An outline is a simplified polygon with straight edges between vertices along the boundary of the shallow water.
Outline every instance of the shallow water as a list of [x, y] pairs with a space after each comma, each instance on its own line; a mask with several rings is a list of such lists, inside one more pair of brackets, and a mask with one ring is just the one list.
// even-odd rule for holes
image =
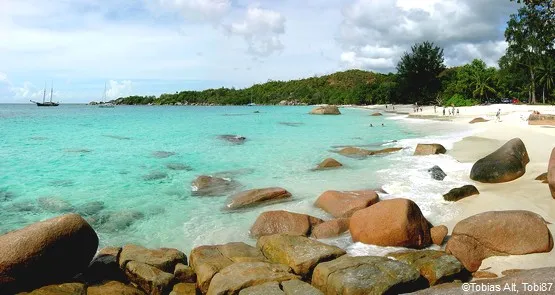
[[[283, 209], [329, 218], [326, 214], [311, 205], [319, 194], [328, 189], [345, 190], [383, 187], [392, 194], [381, 198], [401, 196], [415, 200], [432, 223], [442, 222], [455, 212], [455, 207], [442, 201], [441, 195], [458, 183], [464, 167], [448, 156], [413, 157], [414, 148], [418, 142], [439, 142], [448, 147], [467, 133], [443, 123], [411, 120], [391, 116], [371, 117], [370, 111], [358, 109], [342, 109], [342, 116], [308, 116], [309, 107], [198, 107], [118, 106], [112, 109], [80, 105], [64, 105], [54, 108], [39, 108], [33, 105], [0, 105], [0, 233], [6, 232], [40, 220], [68, 212], [77, 212], [86, 217], [99, 233], [102, 245], [141, 244], [148, 247], [174, 247], [188, 252], [195, 245], [239, 241], [252, 242], [247, 231], [261, 211]], [[288, 189], [293, 195], [294, 201], [233, 213], [222, 211], [227, 195], [212, 197], [192, 197], [190, 184], [196, 176], [205, 174], [227, 177], [237, 181], [242, 189], [278, 186]], [[398, 153], [359, 160], [343, 157], [333, 152], [335, 146], [364, 145], [371, 149], [398, 146], [407, 148]], [[310, 170], [326, 157], [334, 157], [347, 166], [342, 169], [316, 172]], [[348, 249], [354, 255], [376, 250], [352, 244], [347, 236], [329, 241]], [[444, 182], [433, 181], [425, 171], [433, 165], [440, 165], [448, 175]], [[231, 142], [220, 135], [235, 135], [247, 137], [243, 142]]]

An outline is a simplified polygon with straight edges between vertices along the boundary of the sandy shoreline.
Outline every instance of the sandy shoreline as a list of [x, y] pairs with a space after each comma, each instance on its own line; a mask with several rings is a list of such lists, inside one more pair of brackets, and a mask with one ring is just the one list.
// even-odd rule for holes
[[[383, 112], [393, 112], [399, 114], [408, 114], [408, 118], [415, 118], [445, 121], [449, 124], [467, 125], [469, 129], [474, 129], [474, 134], [464, 138], [455, 144], [447, 153], [462, 163], [470, 163], [462, 181], [475, 185], [480, 190], [480, 195], [466, 198], [456, 203], [459, 214], [453, 217], [447, 224], [450, 233], [458, 221], [481, 212], [507, 210], [526, 210], [534, 212], [540, 215], [549, 223], [555, 223], [555, 201], [551, 196], [547, 184], [534, 180], [539, 175], [547, 171], [547, 165], [551, 151], [555, 145], [555, 128], [528, 125], [526, 120], [531, 112], [535, 110], [543, 114], [555, 114], [555, 106], [509, 105], [501, 104], [485, 106], [460, 107], [458, 116], [442, 116], [442, 108], [425, 107], [422, 112], [414, 113], [411, 105], [395, 106], [395, 112], [391, 106], [369, 106], [365, 108]], [[472, 163], [494, 151], [506, 142], [516, 136], [524, 142], [531, 161], [527, 166], [525, 175], [518, 179], [507, 183], [495, 184], [486, 184], [474, 181], [469, 178]], [[480, 268], [501, 275], [501, 271], [508, 269], [530, 269], [551, 266], [555, 266], [555, 251], [548, 253], [492, 257], [484, 260]], [[469, 120], [480, 117], [490, 121], [485, 123], [469, 124]], [[501, 108], [501, 122], [495, 122], [495, 113]], [[548, 224], [551, 233], [555, 233], [555, 224]]]

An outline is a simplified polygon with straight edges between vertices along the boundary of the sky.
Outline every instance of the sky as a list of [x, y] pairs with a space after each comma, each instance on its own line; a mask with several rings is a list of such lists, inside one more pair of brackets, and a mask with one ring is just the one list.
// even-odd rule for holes
[[503, 34], [509, 15], [517, 12], [517, 4], [506, 0], [198, 0], [0, 0], [0, 103], [19, 103], [42, 99], [44, 88], [54, 86], [54, 100], [64, 102], [85, 102], [102, 100], [105, 86], [108, 100], [130, 95], [157, 95], [179, 91], [226, 87], [242, 88], [272, 80], [288, 80], [327, 74], [350, 69], [361, 69], [385, 73], [394, 72], [401, 55], [417, 42], [430, 41], [443, 47], [447, 66], [456, 66], [480, 58], [493, 67], [506, 48]]

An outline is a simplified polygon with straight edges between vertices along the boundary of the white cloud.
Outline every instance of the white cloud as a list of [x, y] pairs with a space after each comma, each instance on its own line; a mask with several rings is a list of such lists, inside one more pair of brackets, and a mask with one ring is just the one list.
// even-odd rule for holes
[[163, 7], [176, 10], [188, 21], [196, 22], [200, 21], [201, 22], [205, 21], [217, 23], [228, 13], [231, 7], [231, 0], [158, 0]]
[[259, 7], [249, 7], [246, 13], [245, 19], [240, 22], [233, 23], [225, 28], [233, 35], [243, 36], [248, 45], [248, 52], [253, 55], [265, 57], [277, 52], [282, 51], [284, 47], [279, 36], [285, 34], [285, 25], [286, 19], [278, 12], [272, 10], [257, 8]]
[[404, 0], [356, 0], [343, 7], [343, 21], [340, 27], [338, 40], [347, 55], [342, 55], [341, 59], [346, 67], [362, 67], [366, 69], [381, 71], [394, 71], [401, 54], [405, 51], [410, 50], [410, 46], [417, 42], [431, 41], [444, 48], [446, 63], [450, 65], [456, 65], [467, 62], [475, 58], [483, 58], [488, 64], [493, 65], [502, 54], [504, 49], [503, 28], [510, 14], [514, 12], [517, 4], [502, 0], [483, 1], [479, 0], [424, 0], [420, 1]]
[[110, 80], [108, 84], [109, 85], [106, 92], [106, 95], [108, 99], [116, 99], [120, 97], [123, 97], [128, 96], [132, 93], [133, 89], [133, 82], [129, 80], [120, 81], [120, 82], [114, 80]]
[[45, 94], [44, 89], [40, 89], [28, 81], [24, 81], [22, 86], [19, 87], [13, 86], [10, 89], [16, 99], [35, 99], [42, 98], [44, 94]]
[[8, 77], [6, 76], [8, 75], [2, 72], [0, 72], [0, 82], [5, 82], [9, 81], [7, 79]]

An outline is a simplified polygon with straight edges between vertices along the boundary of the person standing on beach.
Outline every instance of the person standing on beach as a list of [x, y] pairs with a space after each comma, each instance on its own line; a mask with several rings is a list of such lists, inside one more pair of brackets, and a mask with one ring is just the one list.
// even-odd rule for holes
[[436, 105], [434, 105], [434, 113], [437, 113], [436, 109]]
[[443, 109], [443, 116], [447, 115], [446, 114], [446, 111], [444, 107]]
[[500, 122], [500, 110], [499, 108], [496, 114], [496, 122]]
[[459, 115], [459, 109], [457, 109], [456, 112], [457, 115]]

